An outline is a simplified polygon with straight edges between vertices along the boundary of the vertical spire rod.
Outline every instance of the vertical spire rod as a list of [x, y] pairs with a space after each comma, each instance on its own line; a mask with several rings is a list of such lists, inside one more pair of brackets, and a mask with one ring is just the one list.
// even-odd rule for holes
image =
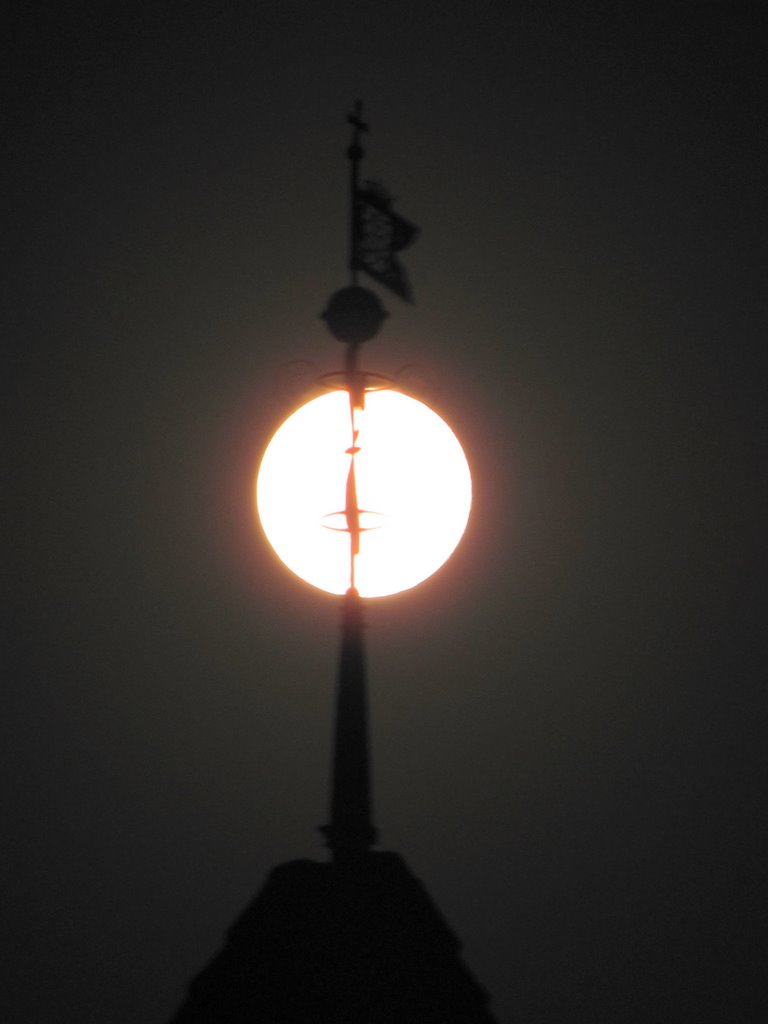
[[356, 590], [350, 587], [343, 599], [342, 638], [336, 702], [331, 794], [331, 823], [322, 828], [336, 863], [350, 864], [360, 860], [376, 841], [376, 830], [371, 822], [370, 769], [369, 761], [366, 674], [363, 634], [362, 602]]
[[358, 442], [359, 438], [359, 428], [357, 413], [364, 408], [364, 389], [357, 362], [357, 344], [351, 343], [347, 347], [345, 366], [345, 381], [349, 397], [351, 434], [351, 446], [345, 451], [350, 457], [350, 461], [346, 486], [345, 507], [346, 528], [350, 539], [350, 572], [349, 585], [351, 591], [356, 589], [355, 577], [356, 557], [359, 553], [361, 530], [355, 471], [355, 458], [360, 449]]
[[358, 281], [357, 259], [359, 239], [358, 235], [357, 198], [359, 187], [359, 165], [364, 153], [360, 140], [361, 132], [368, 132], [368, 126], [362, 119], [362, 103], [359, 99], [355, 101], [353, 113], [348, 116], [347, 120], [353, 127], [352, 139], [347, 151], [347, 155], [350, 161], [350, 249], [349, 266], [351, 274], [351, 285], [357, 285]]
[[[330, 823], [322, 828], [335, 863], [347, 866], [359, 862], [376, 840], [376, 830], [371, 822], [371, 806], [366, 673], [363, 631], [362, 603], [355, 584], [355, 561], [360, 549], [361, 530], [355, 471], [355, 457], [359, 450], [359, 427], [357, 415], [364, 407], [364, 377], [358, 366], [358, 346], [366, 338], [344, 338], [348, 343], [345, 364], [345, 382], [349, 397], [352, 441], [347, 453], [350, 457], [346, 488], [345, 514], [347, 531], [350, 536], [350, 585], [343, 599], [342, 634], [335, 712], [335, 725], [332, 767]], [[362, 119], [362, 104], [358, 99], [347, 121], [353, 126], [353, 135], [347, 154], [350, 161], [350, 251], [349, 262], [352, 286], [357, 287], [358, 235], [357, 199], [359, 188], [359, 164], [364, 154], [359, 136], [369, 128]]]

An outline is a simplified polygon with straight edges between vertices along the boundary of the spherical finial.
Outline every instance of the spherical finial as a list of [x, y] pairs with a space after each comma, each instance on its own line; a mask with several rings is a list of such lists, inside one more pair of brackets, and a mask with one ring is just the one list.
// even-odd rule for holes
[[337, 340], [350, 344], [358, 344], [374, 338], [388, 314], [375, 294], [367, 289], [357, 286], [348, 286], [336, 292], [331, 296], [327, 308], [321, 315], [331, 332]]

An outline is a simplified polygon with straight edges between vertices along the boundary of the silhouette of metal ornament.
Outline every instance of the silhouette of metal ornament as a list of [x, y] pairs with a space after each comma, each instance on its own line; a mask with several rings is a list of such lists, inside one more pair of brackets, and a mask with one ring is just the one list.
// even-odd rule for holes
[[358, 285], [361, 270], [402, 298], [411, 300], [411, 286], [395, 255], [415, 238], [416, 229], [392, 211], [390, 197], [381, 186], [368, 182], [360, 188], [361, 133], [368, 131], [358, 101], [349, 120], [354, 134], [347, 153], [350, 161], [350, 282], [331, 296], [322, 317], [333, 336], [345, 345], [344, 367], [316, 379], [329, 392], [304, 403], [281, 424], [265, 450], [256, 479], [256, 506], [263, 531], [278, 557], [297, 575], [317, 588], [342, 596], [342, 641], [338, 680], [333, 751], [330, 823], [322, 828], [338, 871], [357, 871], [370, 864], [369, 850], [377, 841], [371, 811], [362, 599], [389, 595], [412, 588], [437, 571], [452, 554], [468, 522], [472, 492], [470, 472], [460, 444], [448, 425], [423, 402], [407, 394], [407, 382], [425, 378], [413, 365], [402, 368], [400, 381], [360, 368], [360, 349], [377, 334], [387, 314], [376, 294]]
[[331, 296], [327, 308], [321, 315], [334, 337], [345, 343], [360, 344], [373, 338], [378, 332], [381, 325], [388, 314], [375, 294], [369, 290], [359, 286], [351, 285], [336, 292]]
[[362, 106], [359, 99], [347, 121], [353, 126], [353, 136], [347, 152], [350, 162], [351, 176], [350, 259], [349, 263], [353, 285], [357, 285], [358, 271], [362, 271], [407, 302], [413, 302], [413, 292], [406, 271], [397, 258], [398, 252], [412, 244], [420, 230], [392, 209], [393, 198], [380, 182], [369, 180], [360, 185], [359, 166], [364, 153], [361, 143], [361, 135], [368, 131], [368, 126], [362, 119]]
[[[306, 403], [286, 420], [273, 437], [263, 457], [257, 480], [257, 509], [266, 537], [282, 561], [305, 581], [331, 593], [366, 597], [383, 596], [409, 589], [433, 574], [447, 560], [464, 532], [471, 503], [471, 479], [462, 447], [448, 426], [423, 403], [393, 388], [392, 379], [359, 368], [359, 348], [377, 334], [387, 314], [377, 295], [357, 283], [357, 270], [372, 270], [360, 259], [368, 238], [360, 214], [361, 195], [377, 203], [390, 216], [391, 199], [382, 186], [368, 181], [361, 190], [358, 167], [364, 154], [359, 138], [368, 129], [358, 100], [349, 121], [354, 133], [347, 153], [350, 160], [350, 284], [332, 294], [322, 317], [334, 337], [346, 345], [344, 369], [323, 374], [318, 381], [333, 392]], [[403, 297], [404, 276], [395, 287], [387, 277], [371, 274]], [[404, 234], [392, 241], [392, 252], [405, 246]]]

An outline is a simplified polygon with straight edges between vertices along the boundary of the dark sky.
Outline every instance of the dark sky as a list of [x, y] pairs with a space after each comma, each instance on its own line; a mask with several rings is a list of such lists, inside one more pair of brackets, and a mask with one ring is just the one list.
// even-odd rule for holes
[[476, 501], [466, 538], [448, 566], [415, 592], [370, 603], [368, 617], [376, 821], [385, 847], [401, 852], [456, 930], [501, 1024], [762, 1020], [766, 1005], [766, 695], [761, 663], [765, 544], [765, 265], [761, 243], [764, 56], [756, 4], [629, 5], [260, 1], [244, 4], [66, 5], [26, 12], [6, 28], [3, 339], [6, 357], [5, 663], [0, 732], [3, 825], [4, 1019], [19, 1024], [162, 1024], [273, 864], [324, 854], [315, 826], [327, 821], [327, 776], [339, 606], [277, 565], [252, 519], [251, 482], [264, 444], [291, 404], [280, 368], [295, 358], [336, 370], [342, 353], [316, 316], [346, 277], [346, 115], [359, 94], [372, 127], [363, 173], [384, 180], [422, 235], [404, 257], [417, 297], [414, 308], [381, 293], [392, 317], [365, 353], [365, 366], [385, 373], [420, 363], [438, 408], [463, 439], [473, 468]]

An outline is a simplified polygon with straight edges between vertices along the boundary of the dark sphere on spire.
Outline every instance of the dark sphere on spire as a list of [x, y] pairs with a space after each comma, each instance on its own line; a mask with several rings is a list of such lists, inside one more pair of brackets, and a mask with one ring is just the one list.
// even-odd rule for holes
[[335, 292], [330, 298], [327, 308], [321, 315], [331, 332], [337, 340], [350, 344], [358, 344], [369, 340], [375, 336], [384, 320], [388, 315], [377, 296], [369, 290], [358, 286], [349, 286]]

